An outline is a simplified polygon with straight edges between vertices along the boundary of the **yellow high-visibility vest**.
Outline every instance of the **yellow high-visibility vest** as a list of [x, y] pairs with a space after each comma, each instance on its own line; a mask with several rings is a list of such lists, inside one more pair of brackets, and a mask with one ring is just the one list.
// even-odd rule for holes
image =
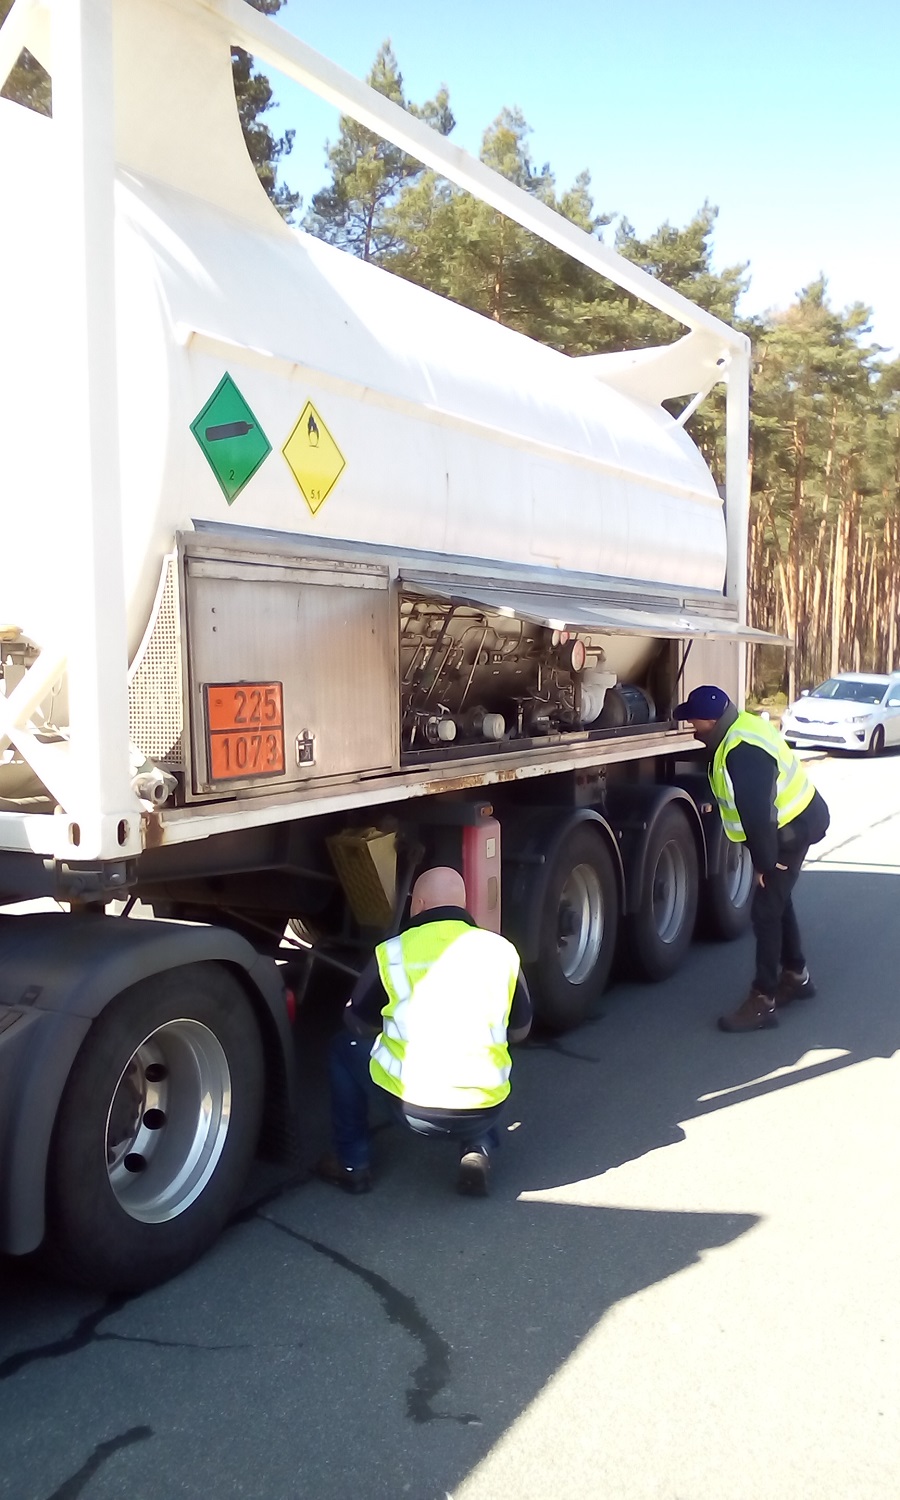
[[389, 999], [382, 1012], [383, 1028], [372, 1048], [370, 1074], [379, 1086], [406, 1102], [423, 1108], [482, 1109], [499, 1103], [509, 1094], [510, 1057], [507, 1042], [507, 1027], [519, 970], [519, 957], [513, 945], [500, 936], [452, 919], [427, 923], [410, 929], [376, 947], [379, 975]]
[[775, 806], [778, 828], [783, 827], [795, 819], [812, 801], [815, 790], [798, 758], [777, 729], [769, 721], [742, 711], [727, 731], [716, 751], [709, 772], [710, 784], [720, 810], [725, 834], [732, 842], [746, 842], [746, 837], [735, 802], [733, 785], [727, 767], [727, 758], [732, 749], [741, 742], [759, 746], [775, 759], [777, 767]]

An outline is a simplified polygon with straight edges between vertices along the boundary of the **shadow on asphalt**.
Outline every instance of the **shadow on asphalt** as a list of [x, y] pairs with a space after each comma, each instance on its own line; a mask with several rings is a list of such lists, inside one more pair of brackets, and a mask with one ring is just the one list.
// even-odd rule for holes
[[[779, 1028], [743, 1037], [717, 1031], [714, 1017], [742, 997], [752, 970], [752, 944], [697, 945], [681, 974], [661, 986], [620, 985], [603, 998], [598, 1016], [564, 1039], [540, 1038], [516, 1052], [507, 1144], [498, 1157], [493, 1197], [487, 1204], [455, 1196], [453, 1151], [390, 1128], [376, 1132], [377, 1191], [352, 1200], [315, 1181], [264, 1200], [239, 1218], [204, 1261], [167, 1286], [122, 1303], [50, 1286], [24, 1267], [5, 1263], [0, 1294], [0, 1495], [20, 1500], [100, 1500], [123, 1493], [311, 1500], [444, 1500], [615, 1305], [731, 1243], [758, 1222], [752, 1213], [669, 1212], [520, 1201], [519, 1196], [599, 1176], [610, 1168], [684, 1139], [680, 1122], [824, 1072], [895, 1053], [900, 1043], [893, 940], [899, 877], [818, 870], [800, 881], [798, 905], [820, 998], [788, 1009]], [[327, 1103], [322, 1084], [322, 1053], [335, 1005], [307, 1017], [298, 1038], [305, 1081], [304, 1123], [310, 1160], [327, 1143]], [[847, 1055], [771, 1079], [817, 1049], [841, 1050]]]

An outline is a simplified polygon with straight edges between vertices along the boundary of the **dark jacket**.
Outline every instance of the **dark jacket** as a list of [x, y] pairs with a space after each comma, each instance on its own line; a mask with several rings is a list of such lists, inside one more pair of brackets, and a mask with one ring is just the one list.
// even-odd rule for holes
[[[728, 752], [727, 769], [733, 785], [735, 801], [754, 869], [765, 874], [779, 864], [795, 863], [799, 855], [801, 861], [810, 845], [821, 840], [827, 831], [830, 819], [827, 805], [817, 790], [806, 810], [779, 830], [775, 805], [778, 763], [768, 751], [759, 746], [741, 741]], [[738, 710], [730, 702], [706, 742], [711, 761], [728, 730], [738, 717]]]
[[[358, 978], [344, 1012], [344, 1025], [357, 1036], [368, 1038], [377, 1035], [381, 1030], [382, 1011], [389, 999], [382, 985], [377, 960], [373, 957]], [[507, 1031], [508, 1041], [513, 1042], [524, 1040], [530, 1029], [532, 1017], [532, 1005], [526, 981], [520, 969], [512, 1002]], [[433, 922], [461, 921], [474, 928], [478, 925], [465, 909], [451, 906], [430, 909], [409, 920], [404, 927], [404, 931]]]
[[828, 807], [818, 791], [814, 791], [813, 799], [799, 815], [782, 828], [778, 829], [775, 802], [778, 762], [762, 747], [743, 742], [735, 746], [728, 754], [727, 766], [734, 790], [735, 801], [754, 868], [764, 873], [771, 871], [778, 863], [789, 864], [803, 858], [809, 846], [824, 837], [829, 825]]

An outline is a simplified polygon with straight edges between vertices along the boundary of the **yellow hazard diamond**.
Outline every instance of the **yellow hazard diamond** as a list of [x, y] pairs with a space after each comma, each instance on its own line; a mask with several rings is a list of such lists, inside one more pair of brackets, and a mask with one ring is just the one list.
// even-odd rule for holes
[[315, 514], [328, 496], [345, 467], [345, 459], [317, 410], [308, 400], [282, 450], [289, 467], [311, 512]]

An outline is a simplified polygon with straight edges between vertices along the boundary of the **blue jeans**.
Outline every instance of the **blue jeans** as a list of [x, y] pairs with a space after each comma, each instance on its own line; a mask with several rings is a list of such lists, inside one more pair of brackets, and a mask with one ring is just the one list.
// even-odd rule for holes
[[461, 1153], [474, 1150], [488, 1154], [500, 1144], [495, 1123], [504, 1105], [477, 1110], [453, 1112], [430, 1111], [409, 1106], [380, 1089], [372, 1080], [369, 1069], [371, 1044], [342, 1031], [332, 1039], [329, 1049], [329, 1073], [331, 1092], [332, 1132], [335, 1151], [343, 1165], [354, 1170], [366, 1170], [370, 1164], [370, 1145], [368, 1121], [370, 1103], [377, 1098], [388, 1098], [396, 1118], [417, 1134], [443, 1139], [452, 1138], [461, 1140]]

